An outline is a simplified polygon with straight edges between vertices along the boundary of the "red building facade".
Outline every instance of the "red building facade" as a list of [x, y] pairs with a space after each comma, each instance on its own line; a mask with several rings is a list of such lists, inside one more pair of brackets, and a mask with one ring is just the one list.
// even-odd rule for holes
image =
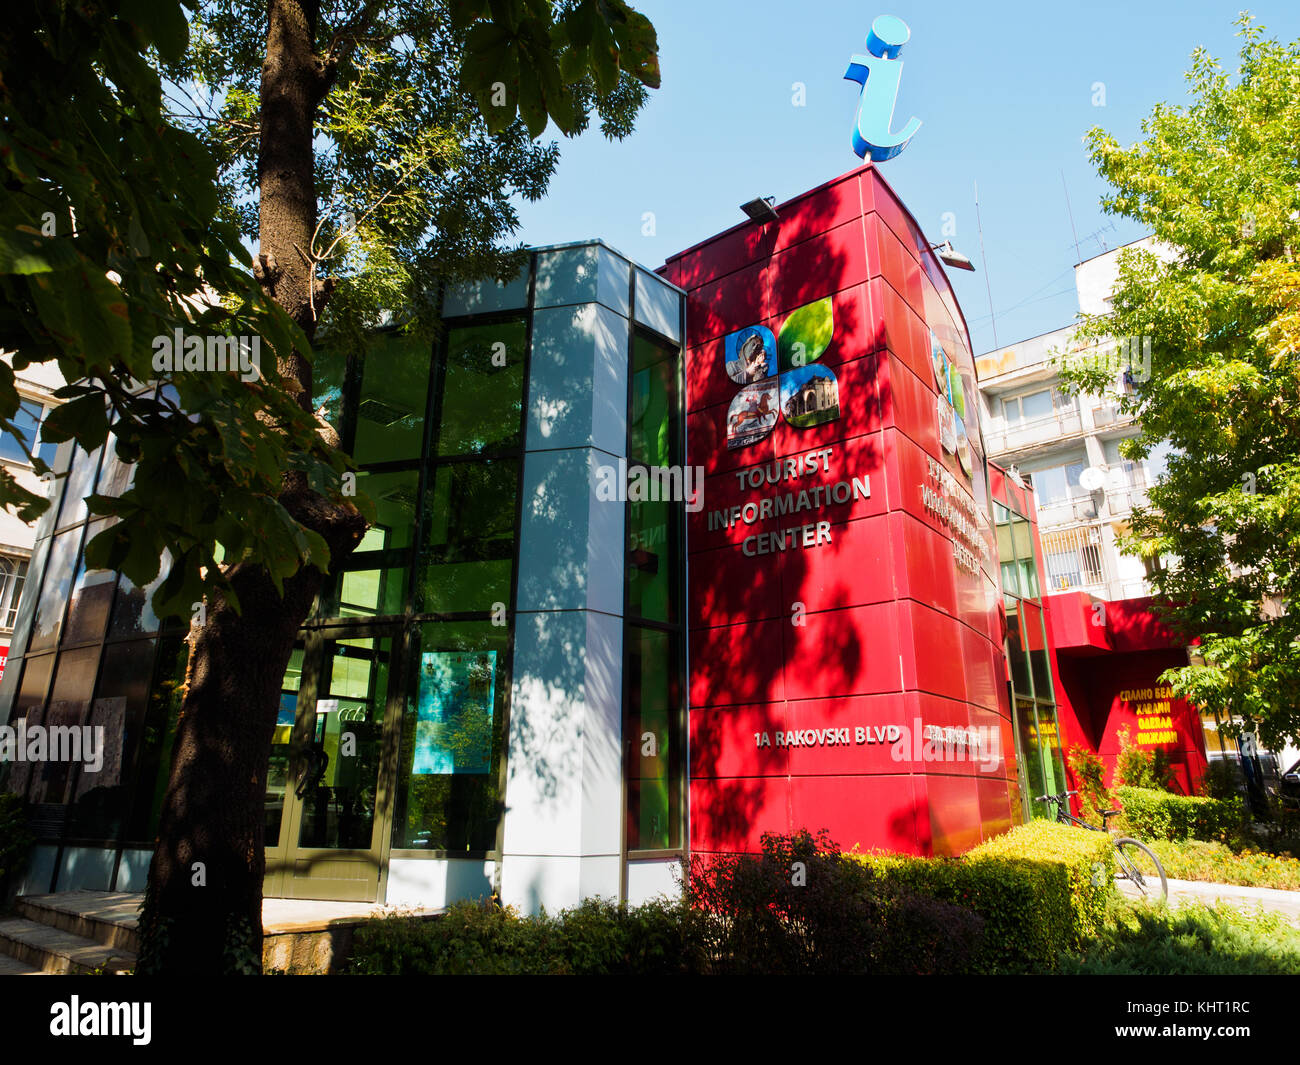
[[1082, 592], [1049, 596], [1044, 600], [1056, 671], [1058, 714], [1069, 739], [1099, 754], [1106, 767], [1106, 784], [1114, 783], [1117, 758], [1125, 741], [1144, 752], [1162, 750], [1170, 761], [1176, 788], [1185, 795], [1198, 790], [1207, 764], [1206, 743], [1198, 709], [1173, 695], [1158, 679], [1165, 670], [1188, 664], [1185, 646], [1161, 627], [1151, 612], [1149, 598], [1102, 602]]
[[1020, 818], [1015, 739], [1004, 655], [1005, 622], [968, 331], [947, 279], [919, 227], [874, 167], [868, 164], [777, 207], [777, 220], [742, 224], [670, 259], [662, 273], [687, 292], [687, 461], [705, 467], [704, 507], [689, 518], [691, 848], [696, 851], [755, 850], [762, 832], [825, 827], [841, 846], [883, 847], [911, 853], [959, 853]]

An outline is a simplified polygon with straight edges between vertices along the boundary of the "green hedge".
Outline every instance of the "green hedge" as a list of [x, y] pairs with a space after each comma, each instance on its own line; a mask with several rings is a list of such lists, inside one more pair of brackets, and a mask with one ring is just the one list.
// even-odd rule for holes
[[698, 972], [698, 958], [689, 939], [690, 920], [682, 903], [659, 899], [631, 908], [596, 898], [554, 915], [526, 916], [511, 908], [500, 908], [485, 902], [458, 902], [437, 918], [395, 915], [373, 920], [356, 929], [347, 971], [354, 974], [387, 975], [664, 975]]
[[1228, 839], [1239, 830], [1245, 819], [1245, 808], [1241, 798], [1221, 799], [1183, 796], [1149, 789], [1121, 786], [1116, 791], [1129, 830], [1140, 839], [1221, 841]]
[[883, 880], [900, 888], [969, 908], [984, 918], [984, 934], [976, 965], [977, 971], [992, 972], [1054, 967], [1063, 951], [1076, 949], [1099, 933], [1104, 923], [1108, 900], [1113, 889], [1114, 866], [1113, 847], [1108, 835], [1039, 820], [1018, 827], [954, 859], [928, 859], [876, 853], [854, 856]]

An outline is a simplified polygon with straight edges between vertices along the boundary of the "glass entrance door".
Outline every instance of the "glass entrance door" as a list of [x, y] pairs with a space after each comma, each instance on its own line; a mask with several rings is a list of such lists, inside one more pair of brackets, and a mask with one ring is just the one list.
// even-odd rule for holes
[[311, 633], [294, 653], [284, 683], [268, 778], [266, 807], [267, 875], [265, 889], [267, 896], [373, 902], [377, 898], [385, 843], [390, 829], [397, 681], [401, 671], [393, 668], [400, 639], [391, 629], [361, 626], [343, 632]]

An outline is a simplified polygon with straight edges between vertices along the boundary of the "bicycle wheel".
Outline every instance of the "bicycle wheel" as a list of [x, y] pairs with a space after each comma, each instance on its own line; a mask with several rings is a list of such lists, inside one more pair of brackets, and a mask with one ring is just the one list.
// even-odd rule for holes
[[1152, 850], [1138, 840], [1128, 837], [1120, 837], [1114, 841], [1117, 867], [1116, 881], [1126, 880], [1136, 886], [1141, 897], [1150, 902], [1163, 902], [1167, 900], [1168, 890], [1166, 874], [1159, 860]]

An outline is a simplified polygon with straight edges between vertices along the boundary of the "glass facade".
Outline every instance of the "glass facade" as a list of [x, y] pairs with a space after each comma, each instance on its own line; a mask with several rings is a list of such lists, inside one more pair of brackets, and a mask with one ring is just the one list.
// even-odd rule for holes
[[993, 504], [1004, 605], [1007, 620], [1006, 657], [1020, 767], [1024, 776], [1022, 787], [1027, 817], [1050, 817], [1047, 804], [1034, 802], [1037, 796], [1062, 792], [1067, 787], [1039, 581], [1032, 522], [996, 500]]
[[40, 528], [30, 568], [24, 566], [21, 603], [14, 603], [17, 627], [0, 692], [0, 700], [11, 706], [9, 724], [102, 728], [102, 766], [92, 773], [83, 761], [14, 762], [0, 767], [8, 789], [27, 798], [37, 839], [66, 853], [84, 846], [112, 847], [149, 846], [154, 838], [185, 661], [182, 623], [161, 623], [146, 603], [154, 587], [142, 591], [118, 573], [86, 569], [83, 559], [84, 544], [109, 525], [107, 519], [88, 520], [85, 494], [119, 495], [129, 484], [129, 468], [118, 461], [110, 439], [106, 446], [71, 463], [72, 447], [66, 444], [54, 465], [63, 489]]
[[676, 347], [634, 331], [630, 375], [628, 449], [629, 480], [643, 473], [647, 484], [660, 487], [647, 493], [651, 498], [633, 499], [630, 490], [627, 512], [624, 723], [626, 802], [626, 846], [628, 851], [662, 851], [682, 848], [684, 816], [685, 669], [682, 618], [685, 596], [683, 485], [675, 485], [676, 501], [668, 497], [660, 471], [682, 471], [682, 360]]
[[[356, 353], [324, 347], [315, 355], [314, 398], [357, 465], [357, 489], [374, 503], [375, 519], [355, 553], [326, 581], [302, 630], [283, 681], [265, 794], [268, 895], [383, 898], [380, 869], [389, 861], [501, 860], [509, 755], [525, 466], [548, 442], [526, 449], [536, 253], [517, 299], [504, 305], [448, 305], [437, 338], [383, 332]], [[30, 802], [40, 849], [54, 851], [50, 881], [26, 889], [140, 889], [166, 789], [187, 660], [184, 622], [159, 622], [149, 602], [158, 581], [139, 589], [119, 574], [85, 569], [83, 547], [106, 523], [88, 518], [84, 495], [122, 493], [132, 471], [117, 460], [111, 441], [93, 455], [61, 451], [63, 493], [38, 533], [7, 670], [0, 682], [0, 720], [103, 726], [108, 737], [105, 769], [93, 776], [75, 762], [6, 765], [7, 785]], [[622, 694], [624, 758], [622, 854], [681, 851], [685, 837], [684, 505], [679, 496], [621, 503], [623, 669], [613, 692]], [[616, 303], [627, 321], [626, 412], [616, 419], [632, 468], [681, 467], [685, 447], [680, 299], [671, 295], [674, 338], [631, 316], [634, 270], [617, 293], [602, 276], [599, 300]], [[89, 849], [112, 860], [93, 859], [99, 880], [77, 872], [76, 852]], [[564, 314], [565, 293], [552, 282], [546, 297]], [[591, 255], [607, 265], [613, 257], [602, 247]], [[569, 666], [581, 672], [583, 652]]]

